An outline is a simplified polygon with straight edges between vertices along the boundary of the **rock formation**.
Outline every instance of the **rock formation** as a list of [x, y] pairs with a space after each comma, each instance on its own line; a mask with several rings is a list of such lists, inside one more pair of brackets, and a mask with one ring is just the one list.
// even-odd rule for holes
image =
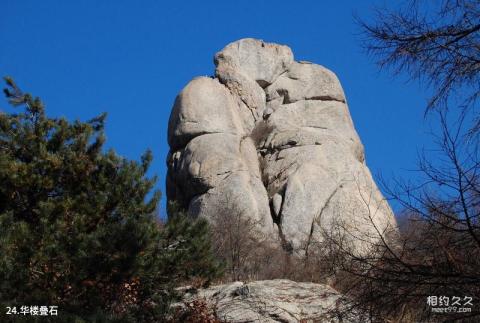
[[354, 128], [343, 90], [335, 74], [322, 66], [302, 61], [296, 62], [289, 47], [251, 39], [243, 39], [230, 44], [215, 55], [215, 77], [195, 77], [177, 96], [169, 119], [168, 138], [170, 149], [168, 158], [167, 199], [178, 201], [193, 216], [201, 216], [212, 220], [220, 212], [239, 212], [252, 219], [264, 235], [276, 239], [288, 250], [303, 251], [312, 243], [322, 239], [322, 234], [341, 231], [359, 248], [367, 248], [368, 242], [396, 226], [392, 213], [375, 184], [365, 162], [363, 146]]
[[[274, 280], [257, 281], [248, 283], [236, 282], [230, 284], [214, 286], [207, 289], [195, 290], [186, 293], [183, 300], [188, 304], [194, 300], [204, 300], [214, 312], [217, 319], [227, 322], [239, 323], [254, 322], [270, 323], [279, 322], [287, 323], [310, 322], [332, 322], [355, 323], [368, 321], [365, 315], [356, 310], [349, 310], [352, 304], [334, 289], [326, 285], [311, 283], [300, 283], [278, 279]], [[181, 304], [175, 304], [174, 307], [181, 307]]]

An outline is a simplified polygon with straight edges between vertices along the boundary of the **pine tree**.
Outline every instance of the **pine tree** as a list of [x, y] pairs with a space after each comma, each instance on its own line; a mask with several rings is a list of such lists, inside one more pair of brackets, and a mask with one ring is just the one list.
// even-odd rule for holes
[[[169, 302], [175, 297], [174, 288], [181, 282], [196, 276], [205, 277], [206, 282], [217, 273], [217, 267], [212, 258], [206, 223], [199, 220], [193, 221], [181, 216], [162, 227], [154, 214], [161, 194], [157, 190], [150, 194], [157, 178], [147, 178], [146, 173], [152, 160], [152, 154], [148, 151], [142, 156], [140, 162], [130, 161], [117, 155], [113, 150], [103, 151], [105, 113], [87, 122], [70, 122], [63, 118], [48, 118], [41, 100], [21, 91], [11, 78], [6, 78], [8, 88], [4, 90], [10, 104], [25, 111], [17, 114], [0, 113], [0, 306], [4, 309], [8, 306], [58, 305], [58, 321], [158, 321], [168, 310]], [[0, 321], [10, 319], [3, 310]], [[27, 316], [27, 321], [33, 321], [34, 316]]]

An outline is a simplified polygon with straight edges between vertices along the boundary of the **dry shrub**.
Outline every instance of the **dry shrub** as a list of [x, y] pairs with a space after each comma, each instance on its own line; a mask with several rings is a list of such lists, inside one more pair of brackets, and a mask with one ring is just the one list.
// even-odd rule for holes
[[183, 303], [183, 306], [177, 308], [173, 316], [167, 323], [220, 323], [224, 322], [215, 317], [215, 309], [207, 303], [206, 299], [195, 299], [195, 300]]

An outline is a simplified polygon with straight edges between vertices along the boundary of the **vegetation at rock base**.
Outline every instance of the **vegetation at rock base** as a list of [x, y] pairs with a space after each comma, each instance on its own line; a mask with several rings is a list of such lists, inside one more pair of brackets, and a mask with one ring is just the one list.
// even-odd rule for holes
[[173, 315], [169, 320], [168, 323], [175, 323], [179, 322], [186, 323], [221, 323], [225, 322], [216, 317], [215, 313], [215, 309], [207, 303], [205, 299], [197, 299], [190, 302], [184, 301], [181, 307], [176, 309]]
[[[207, 222], [187, 218], [180, 212], [164, 224], [158, 222], [155, 213], [161, 193], [152, 190], [156, 179], [145, 176], [153, 157], [148, 150], [138, 163], [118, 156], [113, 150], [103, 151], [105, 113], [87, 122], [70, 122], [63, 118], [48, 118], [41, 100], [21, 91], [11, 78], [6, 78], [7, 87], [4, 91], [11, 105], [19, 109], [18, 113], [0, 112], [0, 307], [12, 306], [58, 306], [58, 317], [50, 316], [46, 319], [76, 322], [147, 322], [161, 320], [168, 311], [169, 305], [176, 297], [174, 290], [180, 283], [196, 279], [206, 285], [218, 272], [218, 266], [212, 257]], [[1, 321], [9, 320], [2, 309]], [[30, 323], [35, 316], [26, 316]]]

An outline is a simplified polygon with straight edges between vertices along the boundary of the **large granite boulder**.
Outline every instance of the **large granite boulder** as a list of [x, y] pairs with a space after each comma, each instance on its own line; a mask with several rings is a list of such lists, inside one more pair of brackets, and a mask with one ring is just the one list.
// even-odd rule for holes
[[168, 159], [167, 199], [178, 201], [193, 216], [201, 216], [213, 221], [220, 211], [240, 212], [254, 221], [261, 232], [287, 249], [299, 252], [306, 251], [311, 243], [321, 241], [328, 232], [339, 232], [359, 250], [368, 248], [369, 244], [396, 227], [392, 212], [374, 182], [365, 161], [363, 146], [354, 127], [340, 82], [333, 72], [320, 65], [294, 61], [292, 52], [288, 47], [252, 39], [243, 39], [230, 44], [215, 55], [215, 77], [201, 77], [193, 79], [178, 95], [169, 120], [168, 138], [170, 147]]
[[185, 292], [183, 302], [173, 305], [180, 310], [184, 306], [198, 300], [205, 302], [208, 307], [212, 309], [216, 318], [224, 322], [241, 323], [257, 322], [268, 323], [280, 322], [285, 323], [330, 322], [354, 323], [367, 321], [366, 315], [359, 311], [352, 309], [352, 305], [348, 299], [331, 287], [321, 284], [296, 282], [281, 279], [257, 281], [247, 283], [243, 282], [235, 282], [228, 284], [215, 286], [199, 290], [183, 288]]

